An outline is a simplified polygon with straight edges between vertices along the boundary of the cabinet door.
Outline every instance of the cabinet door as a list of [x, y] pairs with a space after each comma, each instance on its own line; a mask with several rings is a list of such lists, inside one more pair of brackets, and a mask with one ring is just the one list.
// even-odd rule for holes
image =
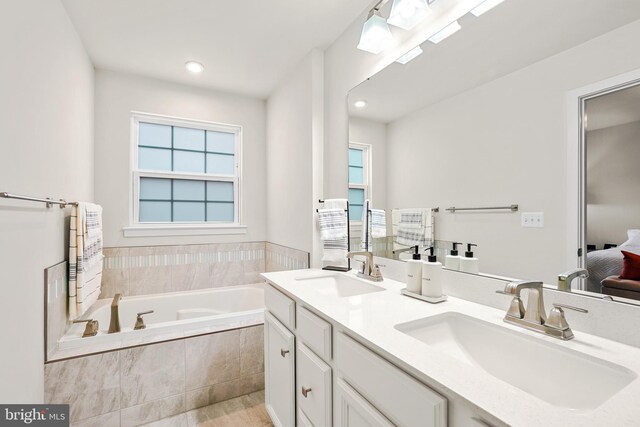
[[388, 420], [343, 380], [338, 379], [336, 385], [335, 391], [337, 395], [338, 414], [337, 421], [341, 427], [394, 427], [392, 423]]
[[[298, 342], [297, 349], [297, 396], [298, 410], [316, 427], [330, 427], [332, 423], [331, 416], [331, 398], [332, 394], [331, 385], [331, 368], [318, 357], [306, 346]], [[304, 424], [301, 420], [298, 424], [302, 425]]]
[[293, 427], [295, 423], [295, 340], [294, 335], [290, 332], [268, 312], [265, 312], [265, 337], [264, 341], [265, 349], [265, 405], [274, 425], [278, 427]]

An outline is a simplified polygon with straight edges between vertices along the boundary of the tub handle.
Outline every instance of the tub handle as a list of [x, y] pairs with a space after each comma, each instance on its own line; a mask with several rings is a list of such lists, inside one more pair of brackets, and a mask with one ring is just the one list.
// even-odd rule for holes
[[312, 388], [307, 388], [303, 386], [302, 385], [302, 390], [301, 390], [304, 397], [306, 398], [308, 397], [308, 393], [312, 391]]
[[142, 317], [143, 315], [150, 314], [154, 312], [154, 310], [150, 310], [146, 311], [137, 313], [137, 317], [134, 329], [135, 330], [145, 329], [147, 327], [146, 326]]
[[99, 329], [99, 325], [98, 320], [90, 319], [87, 319], [83, 320], [74, 320], [73, 323], [87, 323], [84, 331], [82, 336], [83, 338], [97, 335]]
[[289, 350], [281, 349], [281, 352], [280, 350], [281, 355], [283, 358], [286, 357], [286, 353], [287, 355], [290, 351]]

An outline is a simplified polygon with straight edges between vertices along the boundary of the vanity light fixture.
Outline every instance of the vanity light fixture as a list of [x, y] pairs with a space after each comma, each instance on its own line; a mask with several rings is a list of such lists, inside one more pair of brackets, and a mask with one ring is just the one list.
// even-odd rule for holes
[[358, 100], [353, 103], [354, 107], [359, 108], [363, 108], [367, 105], [367, 101], [363, 100]]
[[204, 70], [204, 66], [200, 63], [195, 61], [189, 61], [185, 63], [185, 65], [186, 69], [190, 72], [195, 74], [200, 73]]
[[379, 10], [375, 6], [369, 13], [368, 18], [363, 27], [359, 44], [356, 48], [375, 54], [379, 53], [389, 46], [393, 38], [386, 20], [379, 14]]
[[504, 0], [485, 0], [485, 1], [469, 12], [477, 17], [483, 14], [498, 5], [502, 3]]
[[430, 11], [427, 0], [394, 0], [392, 6], [388, 23], [395, 26], [406, 30], [410, 30], [422, 20]]
[[414, 48], [398, 58], [396, 61], [397, 62], [401, 64], [406, 64], [417, 57], [418, 56], [423, 53], [423, 51], [419, 45]]
[[461, 29], [461, 27], [457, 20], [453, 22], [432, 36], [428, 40], [435, 44], [439, 43], [448, 37], [452, 35]]

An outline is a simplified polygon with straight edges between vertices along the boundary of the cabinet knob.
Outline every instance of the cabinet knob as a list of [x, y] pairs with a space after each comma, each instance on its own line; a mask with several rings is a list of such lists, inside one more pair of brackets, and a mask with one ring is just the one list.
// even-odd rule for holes
[[313, 391], [312, 390], [311, 388], [305, 388], [303, 385], [302, 387], [302, 393], [305, 398], [307, 398], [309, 392]]
[[289, 350], [281, 349], [281, 353], [280, 351], [282, 357], [284, 358], [286, 355], [287, 354], [290, 352]]

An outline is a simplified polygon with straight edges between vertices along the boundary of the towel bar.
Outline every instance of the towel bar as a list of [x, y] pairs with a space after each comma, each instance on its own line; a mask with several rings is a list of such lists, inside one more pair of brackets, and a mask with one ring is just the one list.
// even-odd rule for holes
[[62, 199], [56, 200], [49, 198], [42, 198], [27, 196], [13, 194], [6, 192], [0, 192], [0, 197], [2, 198], [22, 200], [28, 201], [32, 201], [45, 203], [47, 208], [51, 208], [55, 204], [59, 205], [61, 209], [66, 207], [69, 205], [77, 206], [78, 202], [68, 202]]

